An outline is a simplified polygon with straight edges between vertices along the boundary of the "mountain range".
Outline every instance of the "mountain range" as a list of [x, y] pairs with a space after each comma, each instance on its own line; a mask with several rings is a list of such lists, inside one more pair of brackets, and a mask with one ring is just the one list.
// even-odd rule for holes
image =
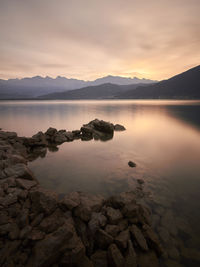
[[140, 79], [136, 77], [132, 78], [128, 78], [117, 76], [112, 76], [110, 75], [105, 77], [99, 78], [93, 81], [87, 81], [75, 79], [70, 79], [63, 77], [59, 76], [54, 79], [48, 76], [44, 78], [40, 76], [36, 76], [31, 78], [16, 79], [2, 80], [0, 78], [0, 99], [10, 99], [31, 98], [38, 97], [38, 96], [46, 94], [54, 93], [76, 89], [89, 86], [97, 86], [101, 84], [107, 83], [111, 83], [119, 85], [141, 84], [148, 84], [156, 81], [145, 79]]
[[151, 80], [135, 78], [127, 78], [116, 76], [108, 76], [91, 81], [86, 81], [75, 79], [68, 79], [64, 77], [58, 77], [54, 79], [49, 77], [43, 78], [39, 76], [31, 78], [3, 80], [0, 80], [0, 99], [76, 99], [200, 99], [200, 65], [167, 79], [157, 82]]
[[172, 78], [155, 83], [147, 84], [142, 83], [138, 84], [119, 85], [108, 83], [103, 84], [95, 86], [91, 86], [85, 87], [80, 89], [45, 95], [38, 97], [41, 99], [114, 99], [177, 99], [200, 99], [200, 65], [195, 67], [187, 71], [172, 77]]

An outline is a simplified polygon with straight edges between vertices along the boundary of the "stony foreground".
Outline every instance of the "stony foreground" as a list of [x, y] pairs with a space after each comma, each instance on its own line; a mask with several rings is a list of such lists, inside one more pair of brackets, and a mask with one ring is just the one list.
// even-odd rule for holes
[[73, 192], [60, 199], [56, 193], [46, 190], [40, 186], [37, 180], [27, 166], [28, 161], [46, 153], [47, 148], [55, 150], [57, 145], [66, 142], [81, 138], [83, 140], [100, 139], [105, 141], [112, 138], [115, 130], [126, 130], [123, 126], [104, 122], [96, 119], [78, 130], [70, 132], [64, 130], [58, 131], [51, 127], [44, 133], [40, 132], [30, 138], [18, 137], [16, 133], [0, 131], [0, 249], [0, 266], [47, 266], [104, 267], [109, 266], [114, 267], [127, 266], [154, 267], [159, 266], [159, 259], [163, 251], [157, 236], [151, 228], [150, 217], [150, 211], [145, 207], [137, 203], [135, 192], [127, 192], [106, 199], [98, 195], [90, 195], [80, 192]]

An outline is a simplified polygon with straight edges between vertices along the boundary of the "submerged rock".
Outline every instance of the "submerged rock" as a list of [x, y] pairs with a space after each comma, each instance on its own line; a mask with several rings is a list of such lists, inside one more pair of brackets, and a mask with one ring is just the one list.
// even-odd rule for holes
[[136, 167], [136, 163], [132, 162], [134, 161], [129, 161], [128, 163], [129, 167], [133, 167], [131, 168]]
[[117, 131], [123, 131], [127, 129], [122, 125], [118, 124], [117, 124], [115, 125], [114, 126], [114, 130]]

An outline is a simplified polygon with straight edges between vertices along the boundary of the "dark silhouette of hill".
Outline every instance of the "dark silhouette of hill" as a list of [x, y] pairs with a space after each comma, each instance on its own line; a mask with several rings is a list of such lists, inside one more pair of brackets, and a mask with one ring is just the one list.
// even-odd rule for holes
[[161, 81], [152, 85], [147, 85], [142, 87], [138, 86], [135, 90], [135, 87], [131, 88], [125, 92], [119, 94], [115, 98], [134, 99], [200, 99], [200, 65], [181, 73], [169, 79]]
[[37, 97], [40, 99], [112, 99], [117, 95], [124, 91], [128, 90], [130, 87], [133, 88], [138, 86], [137, 84], [135, 85], [124, 85], [124, 86], [108, 83], [107, 83], [95, 86], [90, 86], [79, 89], [62, 92], [58, 93], [54, 93]]

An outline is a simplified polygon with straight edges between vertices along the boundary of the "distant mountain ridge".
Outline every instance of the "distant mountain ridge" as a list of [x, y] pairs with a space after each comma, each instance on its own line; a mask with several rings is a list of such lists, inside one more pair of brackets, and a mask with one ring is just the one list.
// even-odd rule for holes
[[200, 99], [200, 65], [187, 71], [172, 77], [172, 78], [148, 85], [144, 83], [123, 85], [119, 85], [108, 83], [103, 84], [95, 86], [90, 86], [75, 90], [68, 91], [50, 94], [40, 96], [40, 99]]
[[125, 85], [143, 83], [147, 84], [154, 82], [147, 79], [140, 79], [136, 77], [132, 78], [128, 78], [117, 76], [112, 76], [110, 75], [105, 77], [99, 78], [93, 81], [87, 81], [70, 78], [67, 78], [59, 76], [55, 78], [48, 77], [48, 76], [44, 78], [40, 76], [36, 76], [31, 78], [13, 79], [5, 80], [0, 79], [0, 99], [11, 98], [22, 98], [22, 97], [26, 98], [35, 97], [46, 94], [71, 90], [88, 86], [93, 86], [102, 84], [107, 83], [113, 83], [119, 85]]
[[174, 76], [167, 80], [161, 81], [152, 85], [146, 85], [141, 87], [133, 88], [116, 96], [116, 98], [133, 99], [168, 99], [166, 98], [173, 99], [200, 99], [200, 65], [197, 66], [177, 75]]

